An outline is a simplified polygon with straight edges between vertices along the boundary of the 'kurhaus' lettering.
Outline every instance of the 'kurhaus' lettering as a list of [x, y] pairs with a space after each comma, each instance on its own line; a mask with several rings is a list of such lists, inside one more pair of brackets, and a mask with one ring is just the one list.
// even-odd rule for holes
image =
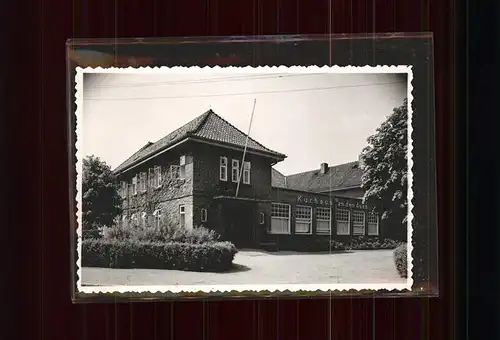
[[326, 205], [330, 206], [334, 203], [330, 200], [318, 199], [317, 197], [311, 198], [313, 197], [304, 197], [303, 195], [299, 195], [297, 198], [297, 203], [315, 204], [318, 205]]

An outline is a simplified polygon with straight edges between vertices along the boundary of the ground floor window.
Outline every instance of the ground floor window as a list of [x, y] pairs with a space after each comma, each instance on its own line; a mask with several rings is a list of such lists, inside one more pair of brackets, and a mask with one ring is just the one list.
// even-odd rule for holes
[[353, 235], [364, 235], [365, 233], [365, 212], [363, 211], [354, 211], [352, 212], [353, 222]]
[[201, 222], [207, 222], [207, 209], [202, 208], [201, 211]]
[[350, 222], [350, 211], [347, 209], [341, 208], [337, 208], [336, 211], [336, 217], [337, 235], [349, 235], [350, 233], [350, 226], [349, 228]]
[[147, 224], [147, 214], [146, 212], [142, 212], [141, 215], [141, 224], [144, 228]]
[[180, 222], [180, 227], [185, 227], [185, 205], [181, 205], [179, 206]]
[[378, 214], [373, 213], [369, 213], [368, 216], [368, 235], [377, 236], [379, 235], [379, 223]]
[[159, 227], [161, 224], [162, 213], [161, 210], [158, 209], [153, 212], [154, 221], [154, 225], [157, 227]]
[[276, 203], [272, 203], [271, 216], [271, 225], [270, 232], [274, 234], [290, 234], [290, 214], [291, 210], [289, 204]]
[[312, 232], [312, 207], [308, 206], [296, 206], [295, 221], [295, 232], [298, 233], [304, 233], [308, 234]]
[[133, 226], [137, 226], [138, 224], [138, 218], [137, 213], [133, 213], [131, 216], [130, 221], [131, 222]]
[[331, 230], [331, 209], [329, 208], [320, 207], [316, 208], [316, 232], [319, 234], [330, 234]]

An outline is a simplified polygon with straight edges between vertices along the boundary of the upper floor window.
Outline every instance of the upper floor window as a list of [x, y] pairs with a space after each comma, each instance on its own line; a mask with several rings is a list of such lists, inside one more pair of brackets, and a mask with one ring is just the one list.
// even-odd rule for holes
[[137, 193], [137, 187], [138, 177], [137, 175], [133, 177], [132, 182], [132, 191], [133, 195], [136, 195]]
[[147, 173], [143, 172], [141, 172], [140, 175], [139, 190], [140, 192], [144, 192], [147, 191]]
[[150, 188], [154, 188], [156, 187], [155, 182], [154, 170], [153, 168], [149, 168], [148, 171], [148, 187]]
[[170, 178], [173, 179], [179, 179], [180, 177], [180, 166], [175, 165], [171, 165], [170, 170]]
[[228, 177], [227, 168], [228, 164], [227, 163], [227, 158], [225, 157], [220, 157], [220, 164], [219, 179], [222, 181], [227, 181]]
[[239, 165], [239, 160], [232, 159], [232, 182], [236, 182], [236, 184], [239, 180], [239, 170], [240, 172]]
[[298, 206], [297, 205], [295, 214], [296, 219], [295, 224], [295, 232], [298, 233], [311, 233], [312, 231], [312, 207], [308, 206]]
[[127, 196], [127, 183], [126, 181], [122, 181], [121, 184], [121, 189], [120, 193], [122, 198], [126, 198]]
[[154, 169], [154, 187], [157, 188], [161, 187], [162, 183], [162, 177], [161, 166], [155, 166]]
[[250, 180], [251, 164], [250, 162], [244, 162], [243, 167], [243, 183], [246, 184], [250, 184]]
[[180, 157], [179, 168], [179, 177], [180, 179], [184, 179], [185, 177], [186, 159], [186, 155], [185, 157], [184, 155]]

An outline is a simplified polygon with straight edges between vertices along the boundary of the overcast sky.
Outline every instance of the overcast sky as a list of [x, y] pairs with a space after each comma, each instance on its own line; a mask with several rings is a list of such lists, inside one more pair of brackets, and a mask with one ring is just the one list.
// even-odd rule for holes
[[319, 168], [321, 162], [335, 165], [357, 160], [359, 154], [366, 145], [366, 140], [392, 111], [394, 107], [401, 105], [407, 94], [406, 80], [395, 74], [265, 74], [223, 74], [198, 70], [191, 74], [135, 75], [117, 74], [85, 74], [84, 82], [83, 135], [83, 154], [97, 156], [108, 163], [113, 169], [148, 142], [154, 142], [211, 108], [216, 113], [244, 132], [248, 130], [253, 103], [256, 98], [255, 113], [250, 136], [270, 149], [286, 154], [288, 158], [276, 165], [276, 169], [287, 175]]

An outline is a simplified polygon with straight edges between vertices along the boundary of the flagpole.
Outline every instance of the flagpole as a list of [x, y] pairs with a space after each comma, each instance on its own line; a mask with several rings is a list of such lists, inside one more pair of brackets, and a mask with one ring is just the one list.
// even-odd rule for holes
[[249, 136], [253, 120], [255, 109], [256, 103], [256, 99], [254, 99], [254, 102], [250, 120], [248, 131], [246, 138], [244, 150], [240, 169], [239, 176], [237, 184], [236, 193], [235, 197], [238, 197], [239, 189], [242, 175], [244, 167], [244, 163], [248, 142]]

